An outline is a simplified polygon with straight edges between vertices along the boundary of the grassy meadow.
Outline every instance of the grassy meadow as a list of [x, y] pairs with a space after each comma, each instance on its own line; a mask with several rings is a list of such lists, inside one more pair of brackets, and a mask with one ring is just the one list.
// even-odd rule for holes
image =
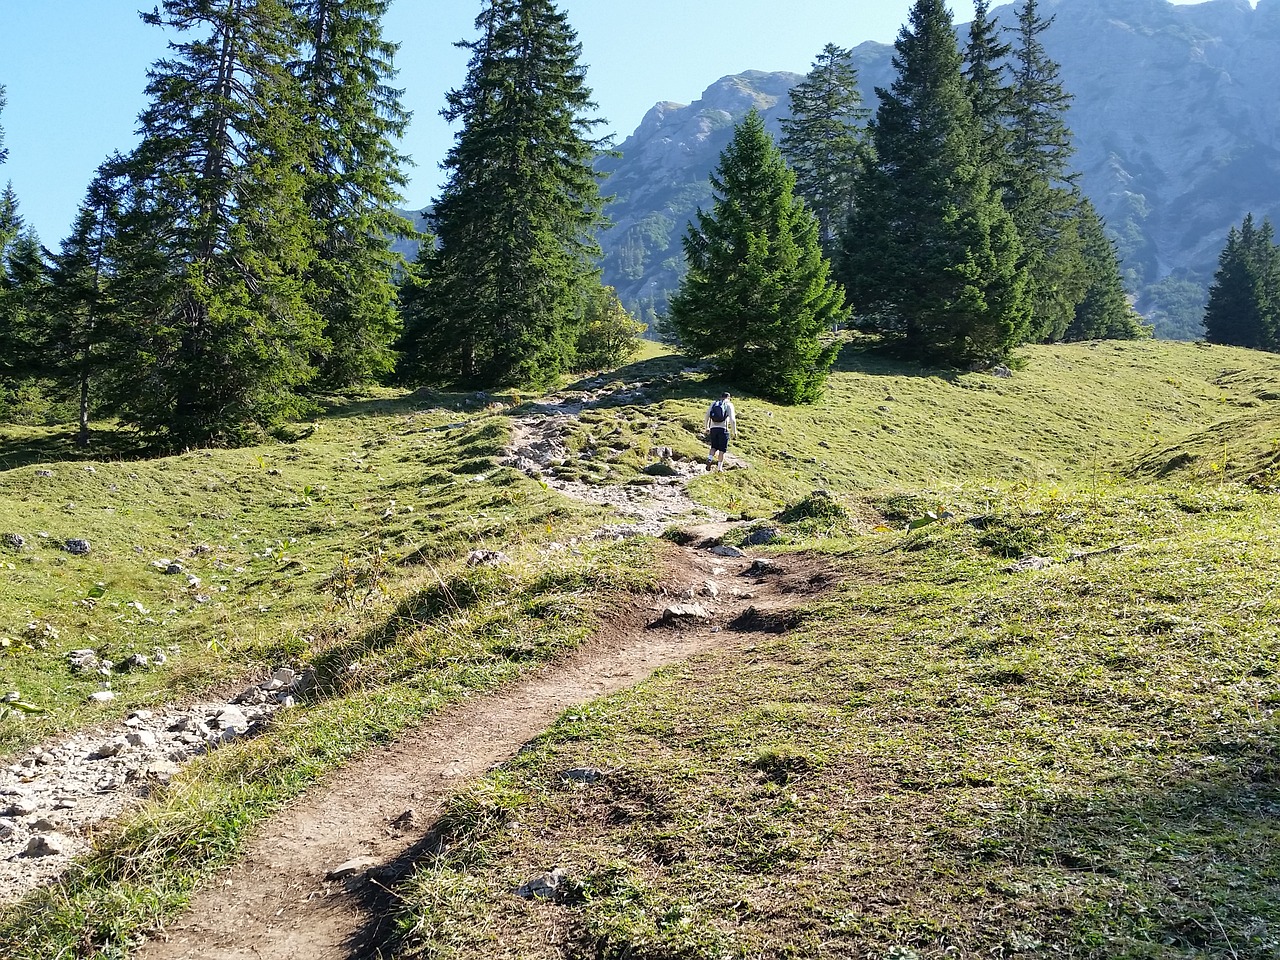
[[[401, 958], [1034, 957], [1280, 957], [1280, 779], [1277, 485], [1280, 481], [1280, 360], [1266, 353], [1140, 341], [1029, 348], [1013, 377], [908, 368], [851, 344], [819, 404], [789, 409], [739, 396], [739, 453], [750, 467], [692, 481], [695, 498], [747, 518], [779, 518], [782, 546], [825, 556], [839, 587], [804, 606], [792, 633], [752, 635], [732, 657], [708, 655], [567, 715], [519, 757], [462, 792], [440, 826], [446, 843], [405, 888], [392, 954]], [[581, 641], [613, 596], [653, 589], [659, 546], [644, 540], [556, 549], [603, 516], [495, 463], [519, 406], [477, 405], [468, 397], [386, 394], [338, 403], [287, 443], [148, 459], [120, 443], [115, 456], [82, 461], [52, 432], [0, 428], [0, 530], [23, 533], [27, 550], [0, 549], [4, 684], [46, 712], [0, 720], [0, 751], [254, 675], [283, 661], [317, 666], [321, 692], [256, 739], [199, 760], [149, 807], [103, 836], [83, 870], [0, 916], [0, 955], [125, 957], [137, 937], [174, 910], [267, 813], [362, 749], [385, 740], [469, 690], [495, 685]], [[643, 483], [653, 445], [700, 457], [702, 410], [721, 385], [661, 354], [609, 375], [615, 383], [651, 382], [647, 394], [583, 412], [557, 473], [590, 482]], [[119, 699], [106, 709], [85, 704], [99, 680], [71, 675], [64, 655], [85, 646], [111, 658], [166, 650], [163, 668], [112, 678]], [[572, 879], [563, 902], [524, 902], [511, 894], [527, 878], [557, 865]], [[516, 562], [499, 571], [464, 566], [471, 548], [503, 549]], [[590, 786], [561, 781], [560, 770], [595, 765], [608, 775]], [[58, 547], [72, 536], [91, 540], [83, 558]], [[830, 490], [837, 505], [810, 510], [814, 488]], [[154, 564], [176, 559], [185, 572], [166, 576]]]

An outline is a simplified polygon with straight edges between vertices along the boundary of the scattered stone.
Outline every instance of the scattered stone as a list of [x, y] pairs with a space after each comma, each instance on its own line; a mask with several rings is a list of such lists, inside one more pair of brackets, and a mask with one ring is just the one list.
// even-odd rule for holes
[[79, 538], [73, 538], [67, 540], [64, 545], [66, 552], [76, 555], [87, 555], [91, 549], [91, 545], [87, 539]]
[[764, 558], [756, 558], [749, 569], [748, 573], [752, 575], [766, 575], [779, 573], [782, 569], [778, 562], [772, 559]]
[[143, 730], [130, 733], [126, 735], [126, 741], [130, 746], [150, 749], [156, 746], [158, 741], [156, 734], [148, 730]]
[[711, 553], [718, 556], [729, 558], [741, 558], [746, 556], [745, 552], [738, 548], [729, 545], [721, 544], [711, 548]]
[[103, 743], [99, 745], [94, 755], [98, 758], [104, 759], [114, 757], [126, 751], [129, 746], [129, 742], [124, 738], [117, 738]]
[[107, 703], [115, 699], [116, 695], [113, 691], [105, 690], [107, 691], [99, 691], [94, 693], [89, 696], [88, 700], [97, 703]]
[[993, 367], [992, 367], [990, 371], [992, 375], [998, 378], [1005, 379], [1011, 378], [1013, 376], [1013, 372], [1006, 364], [999, 364]]
[[181, 575], [185, 570], [179, 562], [171, 562], [165, 566], [164, 573], [167, 575]]
[[289, 668], [279, 668], [272, 675], [272, 681], [279, 683], [281, 687], [291, 687], [295, 685], [298, 675], [295, 671]]
[[664, 624], [686, 623], [691, 621], [708, 622], [712, 619], [712, 614], [702, 605], [694, 603], [687, 604], [674, 604], [668, 607], [663, 611], [661, 619]]
[[506, 554], [500, 551], [480, 549], [470, 551], [467, 560], [467, 566], [497, 566], [510, 564], [511, 560]]
[[15, 551], [20, 551], [24, 549], [26, 545], [26, 539], [21, 534], [13, 533], [5, 533], [0, 536], [0, 541], [8, 548]]
[[249, 729], [250, 721], [244, 712], [232, 706], [228, 706], [218, 711], [211, 726], [224, 730], [233, 730], [243, 733]]
[[560, 778], [566, 781], [585, 784], [594, 784], [606, 776], [605, 772], [597, 768], [584, 767], [565, 770], [560, 773]]
[[348, 860], [326, 872], [326, 880], [342, 880], [366, 873], [370, 870], [380, 865], [380, 861], [373, 857], [361, 857]]
[[712, 581], [706, 581], [701, 590], [701, 594], [713, 600], [718, 598], [720, 591], [719, 585]]
[[38, 805], [36, 801], [29, 797], [17, 797], [10, 802], [3, 810], [0, 815], [11, 818], [28, 816], [36, 812]]
[[406, 831], [414, 827], [417, 821], [416, 812], [411, 808], [406, 810], [397, 816], [391, 819], [390, 826], [394, 829], [401, 832]]
[[51, 820], [47, 818], [40, 818], [29, 824], [29, 828], [32, 833], [41, 834], [53, 833], [57, 831], [57, 825]]
[[744, 539], [744, 543], [749, 546], [754, 546], [765, 545], [773, 543], [779, 539], [781, 532], [777, 527], [767, 526], [755, 528], [749, 531]]
[[53, 471], [46, 469], [37, 469], [34, 473], [35, 477], [46, 478], [50, 478], [54, 476]]
[[145, 670], [151, 668], [151, 659], [142, 653], [134, 653], [116, 665], [115, 669], [122, 672], [130, 672], [136, 670]]
[[556, 900], [562, 898], [569, 881], [564, 870], [558, 867], [547, 873], [533, 877], [515, 891], [516, 895], [525, 899], [539, 899]]
[[87, 672], [97, 670], [100, 665], [96, 652], [88, 648], [71, 651], [66, 655], [70, 669], [74, 672]]
[[48, 856], [58, 856], [65, 855], [68, 851], [68, 843], [66, 839], [57, 833], [50, 834], [38, 834], [31, 837], [24, 852], [25, 856], [36, 858]]

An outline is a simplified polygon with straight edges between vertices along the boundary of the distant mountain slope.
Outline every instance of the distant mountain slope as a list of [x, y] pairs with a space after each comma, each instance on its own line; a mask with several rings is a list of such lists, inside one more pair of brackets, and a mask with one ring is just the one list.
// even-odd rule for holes
[[[1139, 295], [1139, 305], [1155, 315], [1163, 335], [1194, 335], [1194, 303], [1182, 318], [1160, 316], [1162, 279], [1185, 275], [1207, 286], [1226, 231], [1248, 211], [1280, 221], [1280, 115], [1275, 102], [1280, 86], [1280, 1], [1215, 0], [1190, 7], [1161, 0], [1044, 0], [1042, 11], [1057, 18], [1044, 37], [1047, 50], [1062, 66], [1063, 85], [1077, 97], [1068, 119], [1076, 137], [1082, 185], [1117, 237], [1131, 289]], [[694, 104], [658, 103], [620, 147], [621, 157], [602, 161], [614, 227], [602, 237], [604, 277], [632, 308], [659, 307], [677, 285], [682, 267], [681, 236], [699, 206], [707, 207], [712, 193], [707, 178], [737, 121], [754, 105], [774, 132], [788, 108], [786, 94], [800, 74], [750, 72], [717, 80]], [[892, 82], [891, 46], [868, 42], [854, 48], [865, 98], [874, 103], [874, 88]], [[1002, 24], [1014, 24], [1013, 5], [995, 11]]]

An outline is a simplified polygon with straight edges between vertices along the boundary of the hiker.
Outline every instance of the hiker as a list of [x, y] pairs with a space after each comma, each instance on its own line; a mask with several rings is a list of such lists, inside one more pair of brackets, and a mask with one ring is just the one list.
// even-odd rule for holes
[[725, 391], [720, 398], [711, 404], [706, 415], [704, 428], [707, 432], [710, 445], [706, 468], [708, 472], [715, 466], [721, 473], [724, 469], [724, 458], [728, 448], [728, 444], [731, 433], [736, 437], [736, 420], [734, 408], [730, 398], [730, 392]]

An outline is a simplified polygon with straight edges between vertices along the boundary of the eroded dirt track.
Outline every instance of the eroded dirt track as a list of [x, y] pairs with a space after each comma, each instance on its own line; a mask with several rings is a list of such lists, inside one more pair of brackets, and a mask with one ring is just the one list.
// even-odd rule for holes
[[[601, 696], [629, 689], [660, 668], [714, 648], [730, 648], [745, 641], [741, 630], [792, 604], [824, 581], [820, 568], [801, 557], [790, 558], [768, 574], [752, 575], [750, 558], [727, 559], [699, 548], [669, 548], [664, 596], [635, 598], [629, 608], [614, 611], [596, 637], [565, 660], [546, 666], [511, 687], [457, 705], [400, 740], [348, 766], [263, 825], [238, 864], [215, 877], [197, 894], [189, 912], [136, 952], [140, 960], [228, 960], [278, 958], [317, 960], [375, 957], [385, 931], [379, 928], [380, 893], [393, 886], [431, 846], [431, 827], [451, 795], [496, 764], [511, 757], [566, 709]], [[699, 597], [711, 618], [679, 625], [660, 623], [665, 608], [708, 581], [717, 585], [718, 598]], [[329, 879], [330, 870], [352, 859], [364, 858], [354, 878]]]

